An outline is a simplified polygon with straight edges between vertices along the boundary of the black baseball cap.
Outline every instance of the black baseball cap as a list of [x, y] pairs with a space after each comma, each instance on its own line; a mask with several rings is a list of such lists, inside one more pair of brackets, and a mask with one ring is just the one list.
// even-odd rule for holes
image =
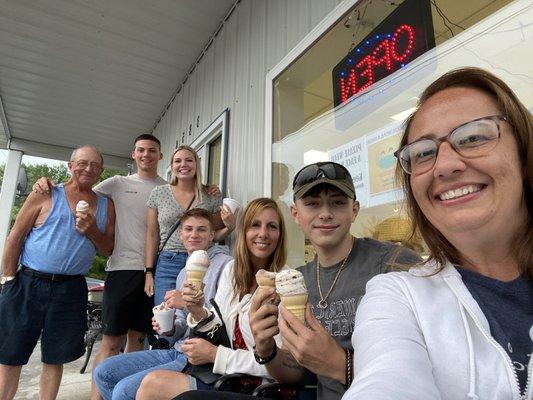
[[348, 170], [340, 164], [333, 162], [318, 162], [304, 167], [295, 175], [293, 182], [293, 191], [295, 200], [302, 198], [306, 194], [313, 188], [321, 184], [328, 184], [339, 189], [350, 198], [356, 200], [355, 190], [352, 178]]

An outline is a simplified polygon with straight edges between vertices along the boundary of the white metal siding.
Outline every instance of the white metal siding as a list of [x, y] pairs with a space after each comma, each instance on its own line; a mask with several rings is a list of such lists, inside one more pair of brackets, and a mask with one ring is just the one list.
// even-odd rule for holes
[[[235, 0], [89, 0], [0, 0], [0, 93], [13, 139], [12, 147], [31, 155], [66, 158], [73, 147], [89, 142], [104, 150], [106, 163], [115, 155], [122, 166], [129, 156], [132, 138], [151, 129], [165, 105], [210, 38], [233, 6]], [[0, 128], [0, 147], [6, 147], [5, 133]]]
[[[162, 170], [169, 164], [170, 156], [176, 140], [181, 144], [182, 133], [185, 133], [185, 143], [190, 143], [226, 108], [230, 109], [229, 137], [228, 182], [229, 195], [245, 202], [263, 194], [264, 142], [264, 106], [266, 73], [274, 66], [314, 27], [342, 0], [243, 0], [235, 10], [154, 130], [154, 134], [162, 139], [164, 155]], [[195, 126], [199, 115], [199, 127]], [[191, 135], [188, 128], [192, 125]]]

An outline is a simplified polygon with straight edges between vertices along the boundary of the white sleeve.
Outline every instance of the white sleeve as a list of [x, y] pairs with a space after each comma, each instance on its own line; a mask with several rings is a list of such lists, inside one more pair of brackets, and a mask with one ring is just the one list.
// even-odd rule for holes
[[403, 400], [413, 400], [417, 399], [432, 400], [441, 399], [432, 374], [432, 364], [427, 352], [423, 333], [420, 329], [415, 312], [416, 308], [405, 282], [399, 277], [393, 273], [376, 276], [369, 281], [366, 288], [366, 293], [357, 309], [354, 331], [352, 337], [352, 343], [354, 350], [354, 381], [342, 400], [388, 400], [392, 399]]
[[93, 191], [97, 192], [97, 193], [110, 198], [113, 199], [113, 194], [115, 186], [117, 179], [115, 176], [113, 176], [101, 182], [95, 186], [93, 187]]
[[[233, 265], [233, 261], [230, 261], [223, 270], [219, 279], [218, 287], [215, 296], [215, 300], [220, 309], [221, 315], [223, 317], [229, 313], [229, 308], [233, 293], [232, 283]], [[212, 308], [209, 312], [214, 314], [214, 318], [208, 323], [203, 326], [199, 330], [203, 332], [209, 331], [217, 324], [222, 324], [218, 315]], [[187, 320], [188, 327], [192, 329], [201, 321], [194, 321], [189, 313]], [[227, 327], [228, 331], [228, 336], [231, 337], [229, 327]], [[207, 309], [207, 304], [203, 307]]]
[[[242, 311], [239, 317], [239, 326], [245, 343], [248, 350], [233, 350], [219, 345], [214, 363], [213, 372], [221, 374], [242, 373], [254, 376], [268, 378], [272, 378], [265, 365], [261, 365], [256, 362], [253, 353], [254, 342], [253, 335], [250, 328], [249, 321], [248, 311], [252, 296], [245, 305], [241, 303]], [[276, 334], [275, 338], [277, 347], [281, 347], [281, 336]], [[234, 336], [232, 334], [230, 338]]]
[[[241, 317], [239, 321], [241, 332], [249, 350], [243, 350], [239, 349], [235, 350], [219, 345], [214, 363], [213, 372], [221, 374], [242, 373], [254, 376], [271, 378], [265, 366], [258, 364], [255, 360], [253, 353], [253, 341], [246, 313], [239, 313]], [[233, 261], [223, 271], [220, 278], [219, 285], [215, 298], [215, 300], [220, 307], [222, 316], [224, 318], [231, 313], [231, 308], [237, 305], [231, 305], [231, 299], [233, 299]], [[233, 338], [233, 326], [229, 326], [225, 319], [226, 326], [230, 340]], [[242, 304], [238, 307], [245, 307]]]
[[265, 366], [258, 364], [255, 360], [253, 353], [253, 349], [245, 350], [237, 349], [239, 350], [233, 350], [219, 345], [214, 363], [213, 372], [220, 374], [242, 373], [254, 376], [261, 377], [271, 378]]

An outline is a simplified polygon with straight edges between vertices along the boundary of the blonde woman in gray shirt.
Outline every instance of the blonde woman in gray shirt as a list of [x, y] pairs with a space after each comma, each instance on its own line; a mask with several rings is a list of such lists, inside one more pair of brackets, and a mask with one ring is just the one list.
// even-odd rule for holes
[[[189, 146], [183, 145], [174, 150], [171, 160], [171, 170], [172, 176], [170, 184], [157, 187], [153, 189], [148, 200], [147, 231], [145, 250], [145, 291], [149, 296], [154, 294], [154, 305], [162, 302], [167, 291], [175, 288], [176, 277], [185, 264], [188, 254], [175, 231], [160, 250], [160, 244], [165, 241], [172, 227], [188, 208], [202, 208], [212, 212], [215, 225], [215, 241], [223, 240], [235, 227], [235, 217], [230, 210], [223, 207], [221, 197], [208, 194], [206, 187], [202, 182], [199, 158], [195, 150]], [[161, 250], [158, 259], [157, 253]]]

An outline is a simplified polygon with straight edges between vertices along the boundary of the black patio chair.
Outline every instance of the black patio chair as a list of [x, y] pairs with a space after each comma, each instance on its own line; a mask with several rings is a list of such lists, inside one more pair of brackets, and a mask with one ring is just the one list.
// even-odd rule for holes
[[277, 400], [315, 400], [317, 387], [316, 382], [316, 376], [312, 374], [308, 374], [305, 379], [305, 383], [301, 385], [285, 384], [279, 383], [273, 380], [269, 381], [257, 386], [253, 387], [242, 384], [243, 380], [250, 376], [243, 374], [230, 374], [221, 377], [214, 385], [214, 390], [231, 392], [243, 394], [248, 394], [253, 396]]

